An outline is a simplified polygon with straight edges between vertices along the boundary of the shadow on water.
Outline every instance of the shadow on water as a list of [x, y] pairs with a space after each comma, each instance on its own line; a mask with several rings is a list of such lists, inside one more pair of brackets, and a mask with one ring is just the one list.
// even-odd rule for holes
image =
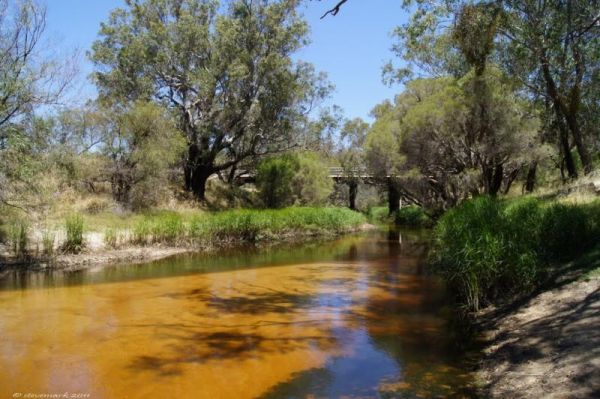
[[[212, 364], [254, 362], [261, 368], [278, 367], [265, 360], [294, 353], [310, 353], [324, 360], [318, 367], [304, 368], [289, 374], [286, 380], [273, 380], [262, 398], [351, 397], [409, 398], [416, 397], [475, 397], [473, 378], [469, 371], [476, 354], [466, 351], [456, 344], [457, 333], [451, 329], [452, 307], [440, 280], [426, 273], [427, 233], [390, 230], [345, 237], [331, 242], [257, 249], [246, 248], [217, 256], [189, 255], [143, 265], [113, 267], [95, 272], [51, 273], [6, 278], [0, 282], [0, 287], [5, 290], [82, 285], [254, 269], [253, 276], [240, 279], [227, 275], [223, 287], [211, 279], [184, 286], [167, 284], [168, 289], [151, 291], [153, 304], [166, 301], [183, 313], [185, 317], [171, 318], [141, 318], [114, 326], [161, 342], [160, 350], [137, 352], [127, 360], [127, 370], [135, 375], [146, 374], [156, 381], [183, 378], [192, 366]], [[268, 266], [294, 265], [278, 274], [271, 274]], [[282, 278], [273, 284], [273, 275]]]
[[[476, 397], [476, 390], [469, 370], [474, 354], [464, 352], [464, 345], [455, 345], [456, 333], [451, 331], [451, 311], [444, 288], [440, 281], [426, 274], [424, 270], [426, 247], [422, 236], [391, 230], [388, 234], [337, 241], [338, 252], [321, 252], [322, 257], [339, 261], [340, 265], [320, 266], [318, 270], [300, 264], [296, 267], [307, 269], [297, 280], [322, 287], [316, 291], [306, 292], [249, 285], [227, 297], [218, 296], [205, 289], [196, 289], [166, 295], [175, 298], [184, 298], [207, 304], [208, 312], [214, 312], [215, 318], [222, 314], [259, 315], [279, 314], [288, 316], [291, 321], [293, 314], [309, 314], [314, 317], [303, 322], [318, 325], [320, 315], [337, 311], [344, 322], [336, 326], [328, 326], [326, 334], [273, 337], [250, 331], [258, 325], [235, 325], [236, 331], [227, 328], [221, 332], [199, 333], [181, 326], [161, 333], [164, 338], [176, 338], [180, 345], [172, 352], [180, 355], [169, 357], [141, 356], [130, 365], [135, 369], [155, 372], [159, 375], [172, 375], [185, 363], [204, 362], [211, 359], [234, 359], [239, 361], [268, 353], [285, 353], [308, 346], [323, 352], [337, 351], [343, 353], [328, 359], [324, 366], [296, 373], [289, 379], [272, 386], [262, 398], [349, 397], [379, 397], [383, 398], [412, 397]], [[325, 272], [344, 267], [343, 261], [366, 265], [359, 268], [364, 275], [364, 279], [344, 277], [323, 277]], [[378, 294], [355, 298], [351, 293], [362, 290], [378, 290]], [[311, 250], [323, 251], [323, 246]], [[197, 342], [204, 342], [204, 346], [198, 347]]]

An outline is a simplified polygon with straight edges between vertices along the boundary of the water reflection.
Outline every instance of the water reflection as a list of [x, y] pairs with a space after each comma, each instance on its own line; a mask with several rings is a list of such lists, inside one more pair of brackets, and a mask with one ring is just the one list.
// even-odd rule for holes
[[317, 397], [471, 397], [473, 393], [466, 355], [457, 351], [448, 330], [447, 301], [441, 282], [423, 273], [425, 248], [419, 235], [382, 232], [344, 238], [335, 242], [288, 248], [271, 248], [257, 252], [249, 249], [222, 257], [184, 256], [145, 265], [63, 275], [55, 273], [8, 278], [0, 295], [0, 368], [0, 397], [16, 392], [81, 391], [100, 397], [171, 397], [194, 398], [235, 397], [294, 398]]

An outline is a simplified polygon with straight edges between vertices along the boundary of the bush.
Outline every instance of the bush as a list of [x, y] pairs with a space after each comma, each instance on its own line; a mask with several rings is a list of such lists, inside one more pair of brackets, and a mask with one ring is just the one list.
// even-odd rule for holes
[[324, 205], [333, 191], [333, 182], [329, 175], [329, 167], [315, 153], [305, 152], [307, 153], [291, 154], [267, 159], [259, 164], [257, 171], [257, 184], [263, 204], [268, 208], [280, 208], [292, 205]]
[[297, 169], [297, 164], [294, 158], [290, 156], [283, 156], [281, 157], [268, 159], [260, 163], [257, 170], [257, 184], [263, 204], [268, 208], [279, 208], [291, 205], [293, 201], [291, 182]]
[[432, 222], [430, 218], [425, 212], [423, 208], [415, 205], [409, 205], [401, 208], [394, 213], [394, 220], [397, 225], [413, 227], [423, 227], [430, 226]]
[[67, 218], [65, 222], [66, 234], [66, 239], [63, 245], [63, 251], [69, 253], [79, 253], [84, 247], [84, 239], [83, 235], [84, 229], [84, 225], [83, 218], [79, 215], [72, 215]]
[[385, 206], [379, 207], [373, 207], [369, 208], [367, 212], [367, 216], [368, 220], [372, 223], [386, 223], [390, 222], [390, 217], [389, 208]]
[[487, 197], [481, 197], [464, 203], [446, 213], [440, 220], [434, 231], [434, 247], [432, 253], [432, 264], [435, 270], [442, 274], [467, 308], [477, 311], [482, 304], [491, 303], [527, 292], [543, 282], [549, 266], [554, 262], [571, 260], [590, 248], [600, 235], [596, 216], [600, 214], [600, 203], [583, 206], [556, 204], [547, 205], [538, 200], [528, 199], [506, 202]]

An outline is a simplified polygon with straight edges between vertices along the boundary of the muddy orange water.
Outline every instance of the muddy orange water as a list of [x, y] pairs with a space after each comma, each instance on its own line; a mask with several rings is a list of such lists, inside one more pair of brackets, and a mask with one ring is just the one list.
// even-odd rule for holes
[[243, 251], [215, 256], [183, 256], [143, 265], [125, 265], [77, 273], [7, 274], [0, 282], [0, 398], [40, 394], [83, 394], [91, 398], [218, 398], [423, 397], [472, 396], [472, 377], [468, 371], [468, 360], [455, 346], [448, 324], [448, 302], [440, 282], [424, 273], [423, 260], [424, 248], [417, 237], [392, 235], [376, 232], [320, 244]]

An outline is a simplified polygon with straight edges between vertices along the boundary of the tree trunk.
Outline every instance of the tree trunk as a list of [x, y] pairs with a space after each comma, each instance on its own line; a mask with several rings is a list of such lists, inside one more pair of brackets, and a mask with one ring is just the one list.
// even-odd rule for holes
[[191, 190], [194, 194], [197, 200], [201, 202], [205, 202], [206, 198], [205, 196], [206, 192], [206, 184], [208, 179], [213, 173], [211, 167], [206, 166], [202, 165], [198, 165], [192, 172], [191, 177]]
[[563, 156], [565, 166], [567, 170], [568, 177], [571, 179], [576, 179], [578, 176], [577, 169], [571, 153], [567, 128], [564, 123], [558, 110], [556, 113], [558, 129], [559, 129], [560, 148]]
[[352, 210], [356, 210], [356, 199], [358, 191], [358, 182], [353, 179], [351, 180], [350, 180], [348, 184], [349, 188], [349, 208]]
[[584, 174], [589, 174], [593, 168], [592, 159], [587, 147], [585, 145], [578, 122], [575, 115], [570, 114], [566, 114], [565, 118], [574, 139], [575, 145], [581, 161], [584, 170]]
[[505, 187], [504, 186], [503, 193], [504, 195], [508, 194], [513, 183], [519, 175], [521, 168], [516, 168], [506, 175], [504, 179], [504, 183]]
[[131, 184], [122, 173], [117, 173], [112, 176], [111, 181], [111, 189], [113, 198], [117, 203], [128, 205], [130, 200]]
[[537, 171], [537, 161], [533, 161], [529, 166], [528, 170], [525, 184], [524, 188], [525, 192], [529, 193], [533, 192], [533, 191], [535, 187]]

